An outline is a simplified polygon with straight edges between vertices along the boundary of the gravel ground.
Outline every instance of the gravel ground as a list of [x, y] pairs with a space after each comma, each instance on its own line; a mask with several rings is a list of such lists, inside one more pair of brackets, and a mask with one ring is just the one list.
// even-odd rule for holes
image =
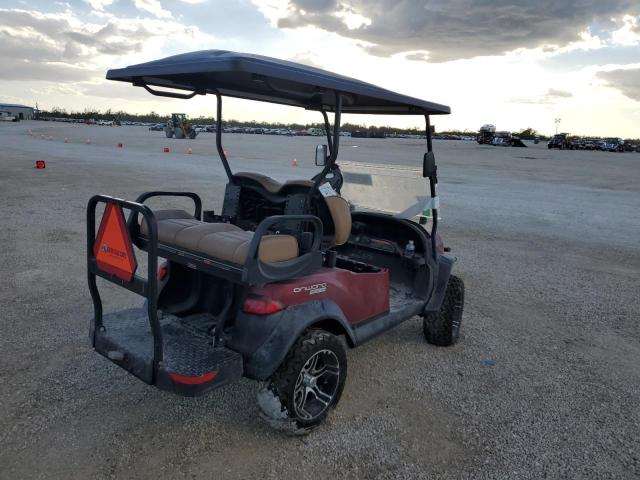
[[[85, 206], [93, 193], [108, 193], [130, 199], [150, 189], [179, 189], [200, 192], [206, 205], [220, 208], [225, 180], [215, 153], [213, 134], [203, 134], [194, 141], [165, 140], [160, 133], [136, 127], [117, 128], [24, 122], [0, 125], [0, 244], [3, 253], [0, 268], [0, 379], [0, 479], [45, 478], [231, 478], [440, 478], [445, 479], [636, 478], [640, 477], [640, 294], [640, 154], [548, 151], [543, 144], [525, 149], [495, 148], [462, 142], [434, 142], [439, 165], [443, 236], [459, 260], [456, 269], [466, 282], [467, 294], [461, 342], [448, 349], [424, 344], [419, 319], [413, 319], [349, 354], [349, 376], [343, 398], [326, 425], [306, 437], [289, 437], [272, 430], [259, 416], [255, 400], [258, 384], [245, 380], [198, 399], [181, 398], [152, 389], [93, 352], [86, 334], [92, 311], [85, 270]], [[315, 138], [226, 135], [225, 143], [233, 169], [264, 172], [281, 179], [310, 176]], [[342, 139], [342, 157], [349, 160], [417, 165], [425, 146], [414, 140]], [[121, 291], [109, 289], [106, 309], [137, 301]], [[46, 170], [33, 169], [34, 161], [47, 160]], [[292, 169], [291, 159], [297, 158], [301, 166]], [[166, 144], [173, 153], [161, 153]]]

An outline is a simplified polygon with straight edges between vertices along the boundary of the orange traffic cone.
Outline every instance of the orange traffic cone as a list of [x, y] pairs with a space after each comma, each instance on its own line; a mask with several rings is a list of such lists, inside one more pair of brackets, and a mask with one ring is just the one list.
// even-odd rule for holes
[[46, 168], [45, 161], [43, 160], [38, 160], [37, 162], [36, 160], [35, 168], [39, 169], [43, 169]]
[[87, 139], [85, 143], [87, 144], [91, 144], [91, 140], [89, 139]]
[[118, 143], [117, 146], [117, 148], [123, 148], [123, 143]]
[[292, 161], [292, 167], [296, 167], [298, 166], [298, 162], [296, 158], [295, 157]]
[[166, 147], [163, 148], [163, 152], [166, 153], [170, 153], [170, 151], [169, 147], [164, 146]]
[[190, 146], [188, 149], [187, 147], [186, 153], [188, 154], [192, 154], [192, 149]]
[[65, 136], [64, 143], [68, 143], [68, 138], [66, 137]]

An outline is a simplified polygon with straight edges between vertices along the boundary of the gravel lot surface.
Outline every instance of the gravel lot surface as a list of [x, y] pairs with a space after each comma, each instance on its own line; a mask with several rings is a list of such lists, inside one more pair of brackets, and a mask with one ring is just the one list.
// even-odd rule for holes
[[[182, 398], [150, 388], [92, 351], [87, 334], [92, 309], [85, 273], [85, 206], [92, 193], [106, 193], [130, 199], [149, 189], [198, 191], [208, 207], [220, 208], [226, 178], [215, 154], [214, 134], [201, 134], [195, 141], [169, 140], [142, 127], [107, 127], [25, 122], [0, 125], [0, 288], [0, 479], [54, 478], [67, 479], [108, 478], [304, 478], [441, 479], [640, 478], [640, 154], [550, 151], [542, 144], [523, 149], [480, 146], [473, 142], [434, 141], [440, 176], [441, 234], [459, 260], [456, 270], [466, 283], [467, 294], [461, 342], [452, 348], [437, 348], [424, 343], [418, 317], [349, 353], [349, 376], [342, 400], [325, 425], [307, 437], [291, 437], [272, 430], [258, 415], [256, 382], [245, 380], [198, 399]], [[281, 179], [307, 177], [314, 173], [313, 154], [316, 138], [229, 134], [224, 139], [233, 170], [259, 171]], [[342, 139], [343, 160], [417, 165], [426, 147], [417, 140]], [[107, 311], [138, 300], [111, 288], [104, 304]], [[48, 162], [45, 171], [32, 168], [36, 159]], [[173, 153], [161, 153], [166, 144]], [[294, 157], [301, 166], [290, 167]]]

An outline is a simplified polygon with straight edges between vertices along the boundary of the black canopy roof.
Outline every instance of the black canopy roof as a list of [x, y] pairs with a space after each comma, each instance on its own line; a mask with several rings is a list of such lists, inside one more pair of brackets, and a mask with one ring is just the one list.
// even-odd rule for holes
[[190, 91], [200, 94], [217, 93], [227, 96], [297, 106], [309, 109], [333, 111], [336, 103], [335, 91], [342, 93], [342, 113], [382, 114], [411, 114], [415, 115], [434, 114], [450, 114], [450, 107], [399, 94], [361, 81], [305, 65], [263, 56], [219, 50], [206, 50], [177, 55], [120, 69], [112, 69], [107, 72], [106, 79], [130, 82], [138, 86], [158, 86]]

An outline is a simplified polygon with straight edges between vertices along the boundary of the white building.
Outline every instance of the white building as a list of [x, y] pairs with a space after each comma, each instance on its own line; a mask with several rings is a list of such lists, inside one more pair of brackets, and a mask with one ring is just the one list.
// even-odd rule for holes
[[0, 103], [0, 112], [8, 112], [8, 114], [17, 118], [21, 120], [29, 120], [33, 119], [34, 115], [34, 108], [25, 105], [13, 104], [8, 104]]

